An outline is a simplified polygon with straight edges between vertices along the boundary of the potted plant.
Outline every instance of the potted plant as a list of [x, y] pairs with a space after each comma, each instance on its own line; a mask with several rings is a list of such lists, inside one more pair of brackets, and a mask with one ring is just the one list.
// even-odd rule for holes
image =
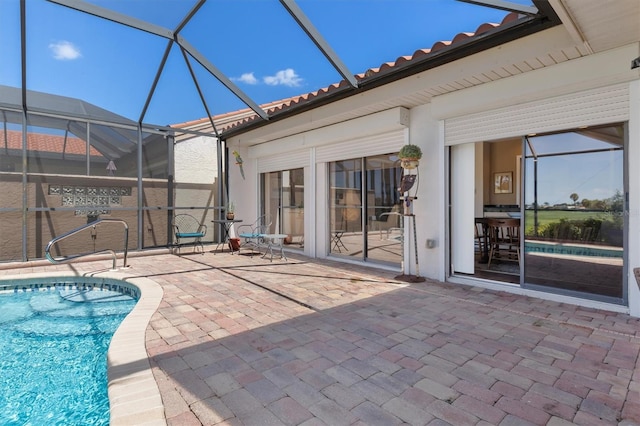
[[232, 201], [227, 205], [226, 212], [226, 219], [229, 220], [233, 220], [235, 216], [235, 205], [233, 201]]
[[407, 169], [414, 169], [417, 167], [422, 156], [422, 152], [420, 147], [416, 145], [412, 144], [403, 145], [398, 154], [398, 157], [401, 161], [401, 167]]

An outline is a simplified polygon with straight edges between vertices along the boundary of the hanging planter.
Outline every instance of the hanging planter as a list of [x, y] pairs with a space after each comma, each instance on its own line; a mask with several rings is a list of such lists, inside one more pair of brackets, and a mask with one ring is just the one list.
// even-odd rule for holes
[[405, 169], [413, 169], [417, 168], [419, 164], [419, 159], [406, 158], [401, 160], [401, 167]]
[[398, 157], [401, 161], [401, 167], [405, 169], [414, 169], [418, 167], [420, 158], [422, 157], [422, 152], [420, 148], [416, 145], [411, 144], [403, 145], [398, 154]]

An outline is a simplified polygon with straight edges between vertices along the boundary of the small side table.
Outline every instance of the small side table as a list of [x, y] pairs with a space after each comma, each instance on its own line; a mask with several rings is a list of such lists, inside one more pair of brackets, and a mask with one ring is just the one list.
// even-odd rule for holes
[[284, 239], [289, 236], [286, 234], [260, 234], [267, 246], [265, 253], [262, 257], [266, 257], [268, 251], [270, 255], [270, 261], [274, 260], [273, 259], [273, 248], [275, 247], [277, 252], [278, 248], [280, 252], [280, 259], [284, 259], [288, 261], [284, 253], [283, 249]]
[[[231, 220], [225, 219], [215, 219], [211, 221], [217, 224], [222, 225], [223, 235], [221, 242], [219, 242], [214, 250], [214, 255], [220, 245], [222, 244], [222, 248], [221, 252], [224, 252], [224, 247], [229, 244], [229, 240], [230, 236], [229, 235], [231, 227], [234, 223], [242, 222], [242, 219], [235, 219]], [[231, 255], [234, 251], [230, 248]]]

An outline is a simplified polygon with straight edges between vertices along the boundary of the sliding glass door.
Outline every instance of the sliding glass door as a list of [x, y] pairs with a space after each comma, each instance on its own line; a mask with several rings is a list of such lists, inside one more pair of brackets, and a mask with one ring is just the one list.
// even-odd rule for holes
[[453, 274], [468, 275], [489, 280], [520, 284], [521, 264], [516, 252], [515, 261], [502, 261], [498, 252], [505, 247], [491, 245], [490, 219], [513, 219], [520, 220], [521, 203], [520, 190], [520, 160], [522, 156], [522, 138], [514, 138], [506, 140], [455, 145], [450, 148], [451, 171], [450, 193], [451, 217], [450, 239], [451, 243], [451, 265]]
[[367, 258], [375, 261], [400, 265], [402, 258], [403, 240], [404, 236], [401, 195], [398, 191], [401, 181], [403, 170], [394, 156], [382, 155], [383, 156], [366, 157], [365, 162], [367, 195], [366, 200], [367, 224], [367, 236], [366, 240], [367, 252]]
[[[564, 132], [452, 146], [450, 150], [451, 170], [450, 192], [451, 208], [450, 246], [452, 274], [519, 285], [526, 288], [616, 303], [625, 303], [624, 254], [626, 217], [624, 173], [625, 155], [625, 126], [621, 124], [572, 130]], [[509, 232], [516, 232], [518, 244], [502, 244], [507, 227], [496, 228], [491, 226], [498, 221], [518, 224]]]
[[586, 293], [615, 300], [623, 298], [623, 262], [625, 226], [624, 178], [624, 126], [617, 125], [600, 128], [592, 128], [563, 133], [526, 138], [525, 177], [525, 240], [524, 249], [525, 271], [525, 286], [546, 288], [555, 292]]
[[400, 185], [402, 173], [397, 157], [393, 154], [337, 161], [329, 164], [330, 195], [329, 204], [330, 232], [328, 236], [330, 244], [329, 250], [332, 255], [336, 255], [397, 265], [401, 264], [403, 241], [403, 223], [400, 194], [397, 189]]
[[363, 227], [362, 219], [363, 201], [363, 189], [362, 158], [332, 162], [329, 166], [330, 170], [330, 198], [329, 203], [330, 233], [329, 237], [331, 254], [343, 254], [362, 259], [364, 254]]
[[298, 168], [289, 170], [271, 172], [262, 174], [263, 213], [268, 215], [272, 224], [270, 231], [288, 235], [284, 242], [291, 248], [302, 248], [304, 244], [304, 168]]

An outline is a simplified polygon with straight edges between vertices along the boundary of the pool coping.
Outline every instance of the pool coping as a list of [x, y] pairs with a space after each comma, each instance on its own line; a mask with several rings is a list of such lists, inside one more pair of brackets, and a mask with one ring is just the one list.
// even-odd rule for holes
[[145, 345], [145, 334], [148, 323], [160, 304], [163, 296], [162, 286], [148, 278], [131, 276], [121, 269], [117, 271], [112, 270], [93, 273], [68, 271], [33, 273], [1, 276], [0, 280], [25, 280], [41, 278], [76, 277], [104, 278], [120, 280], [139, 288], [140, 297], [133, 309], [125, 318], [113, 335], [107, 354], [108, 393], [110, 405], [110, 425], [167, 425], [160, 391], [152, 371]]

